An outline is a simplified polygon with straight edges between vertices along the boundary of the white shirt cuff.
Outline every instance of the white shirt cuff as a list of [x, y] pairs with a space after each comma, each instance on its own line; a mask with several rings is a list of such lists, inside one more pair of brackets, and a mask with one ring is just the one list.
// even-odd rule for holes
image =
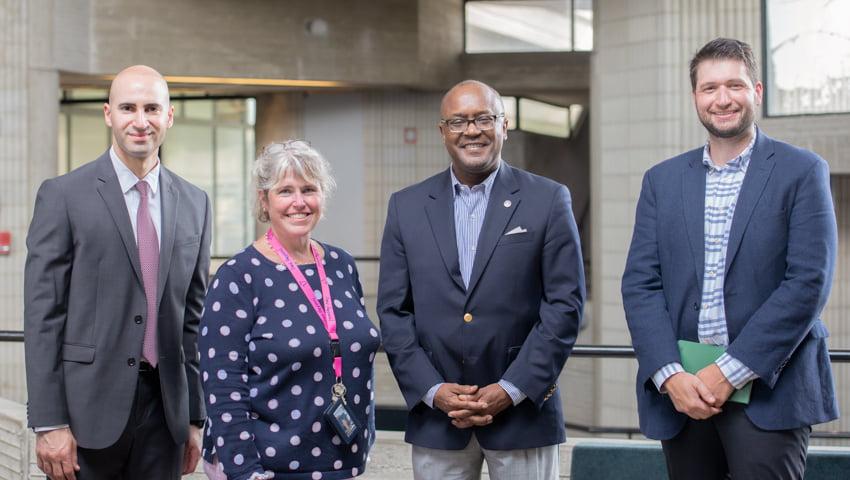
[[34, 433], [48, 432], [49, 431], [67, 428], [70, 426], [67, 424], [63, 424], [61, 425], [37, 427], [33, 428]]
[[714, 363], [718, 366], [725, 377], [731, 383], [735, 389], [742, 389], [747, 383], [760, 377], [741, 362], [724, 352]]
[[503, 388], [512, 400], [514, 407], [520, 403], [527, 398], [527, 395], [525, 394], [509, 381], [502, 379], [498, 383], [501, 388]]
[[679, 362], [672, 362], [663, 366], [653, 374], [652, 379], [653, 382], [660, 393], [666, 393], [666, 389], [663, 388], [663, 384], [668, 378], [677, 373], [684, 372], [684, 369]]
[[426, 404], [430, 408], [434, 408], [433, 404], [435, 396], [438, 390], [444, 383], [438, 383], [431, 387], [422, 398], [422, 402]]

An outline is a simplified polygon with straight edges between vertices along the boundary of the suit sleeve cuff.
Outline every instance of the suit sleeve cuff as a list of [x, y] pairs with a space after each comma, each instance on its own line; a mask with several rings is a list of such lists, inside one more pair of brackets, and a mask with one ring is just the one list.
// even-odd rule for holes
[[715, 362], [728, 381], [732, 384], [735, 389], [742, 389], [747, 383], [760, 377], [741, 362], [727, 353], [723, 353]]
[[60, 425], [50, 426], [34, 427], [32, 432], [37, 433], [46, 432], [60, 429], [67, 428], [70, 426], [67, 424], [64, 424]]
[[509, 396], [512, 400], [514, 407], [520, 403], [527, 398], [527, 395], [510, 382], [506, 380], [502, 379], [497, 383]]
[[663, 366], [652, 375], [652, 380], [656, 387], [661, 394], [666, 393], [666, 389], [662, 387], [668, 378], [677, 373], [684, 372], [684, 369], [679, 362], [672, 362]]
[[434, 408], [433, 404], [435, 396], [438, 390], [444, 383], [438, 383], [431, 387], [422, 398], [422, 402], [426, 404], [430, 408]]

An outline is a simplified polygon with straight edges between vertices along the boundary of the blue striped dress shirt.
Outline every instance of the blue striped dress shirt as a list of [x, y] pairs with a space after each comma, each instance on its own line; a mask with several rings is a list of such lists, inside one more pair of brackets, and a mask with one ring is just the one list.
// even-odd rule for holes
[[[706, 181], [704, 227], [704, 262], [703, 287], [698, 325], [698, 338], [701, 343], [725, 346], [729, 343], [725, 311], [724, 295], [725, 267], [728, 242], [737, 199], [746, 174], [755, 141], [755, 136], [743, 152], [724, 166], [718, 166], [711, 160], [708, 143], [703, 150], [703, 163], [706, 167]], [[725, 353], [715, 361], [729, 382], [738, 390], [759, 376], [734, 357]], [[664, 366], [653, 375], [653, 381], [659, 389], [667, 378], [683, 370], [681, 364], [674, 362]]]
[[[450, 167], [450, 172], [454, 197], [454, 214], [456, 238], [460, 270], [464, 285], [468, 287], [475, 256], [477, 249], [478, 241], [493, 184], [500, 168], [495, 170], [481, 183], [471, 187], [465, 185], [460, 182]], [[516, 405], [525, 399], [526, 395], [511, 383], [505, 380], [499, 380], [499, 384], [511, 398], [514, 405]], [[442, 382], [433, 386], [422, 399], [426, 404], [433, 408], [433, 399]]]

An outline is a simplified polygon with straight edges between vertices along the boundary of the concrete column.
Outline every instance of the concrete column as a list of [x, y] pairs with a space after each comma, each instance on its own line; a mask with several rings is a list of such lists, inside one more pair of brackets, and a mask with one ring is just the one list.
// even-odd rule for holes
[[[706, 41], [719, 36], [736, 37], [757, 46], [760, 24], [759, 2], [755, 0], [728, 0], [721, 2], [705, 2], [698, 0], [656, 0], [637, 2], [621, 0], [600, 0], [596, 2], [595, 49], [592, 66], [591, 97], [592, 124], [591, 161], [593, 254], [594, 316], [594, 337], [596, 344], [630, 344], [619, 288], [633, 226], [635, 208], [644, 172], [658, 162], [704, 143], [706, 135], [697, 118], [692, 105], [688, 66], [691, 57]], [[634, 387], [637, 362], [612, 359], [596, 361], [595, 402], [596, 424], [620, 426], [638, 425]]]
[[[5, 52], [0, 58], [0, 231], [10, 231], [12, 238], [11, 253], [0, 258], [0, 329], [23, 330], [23, 276], [26, 253], [25, 240], [37, 188], [44, 179], [56, 174], [57, 165], [58, 71], [52, 66], [53, 44], [53, 2], [49, 0], [1, 0], [0, 5], [0, 51]], [[19, 402], [25, 401], [25, 389], [23, 344], [7, 343], [0, 350], [0, 378], [4, 379], [1, 395]]]

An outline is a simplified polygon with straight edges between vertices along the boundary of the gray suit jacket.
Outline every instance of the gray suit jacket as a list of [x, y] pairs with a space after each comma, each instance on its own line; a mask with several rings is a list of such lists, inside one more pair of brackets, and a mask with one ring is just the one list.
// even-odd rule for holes
[[[29, 425], [33, 427], [69, 424], [81, 448], [106, 448], [118, 439], [126, 424], [133, 404], [146, 319], [146, 303], [137, 246], [121, 189], [107, 150], [100, 158], [60, 177], [44, 181], [39, 190], [27, 239], [28, 252], [25, 273], [25, 342]], [[205, 418], [199, 375], [197, 345], [198, 325], [208, 278], [211, 208], [206, 193], [162, 167], [160, 175], [162, 202], [162, 223], [158, 292], [158, 334], [160, 383], [168, 428], [176, 442], [182, 444], [187, 440], [189, 421]]]

